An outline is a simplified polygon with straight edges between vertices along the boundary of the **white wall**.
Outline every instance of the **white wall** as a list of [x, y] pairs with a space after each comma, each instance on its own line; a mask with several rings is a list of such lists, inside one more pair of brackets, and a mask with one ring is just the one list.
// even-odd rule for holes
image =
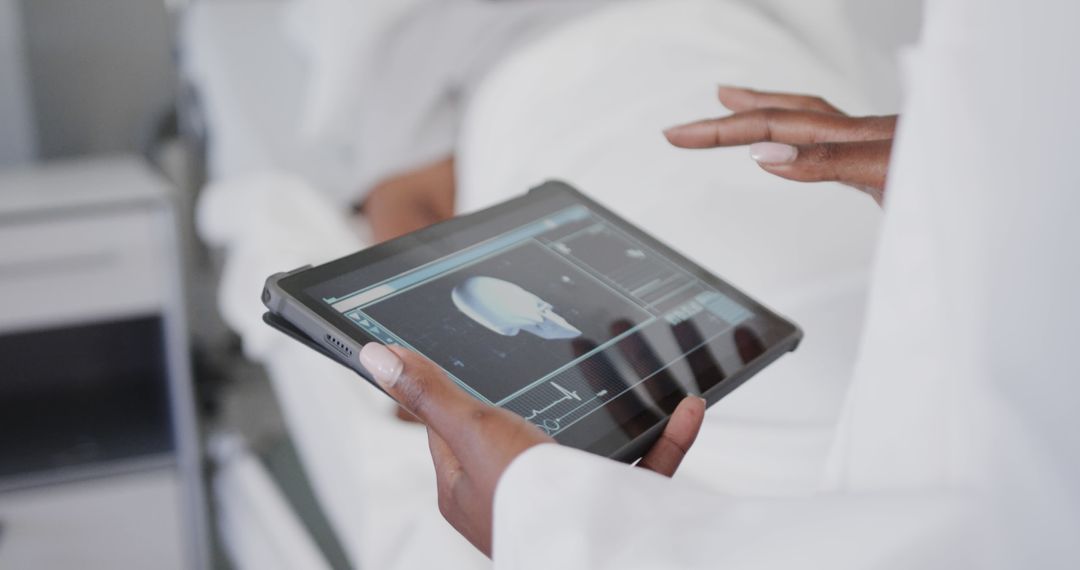
[[137, 151], [155, 118], [170, 107], [174, 95], [170, 24], [163, 0], [15, 0], [21, 8], [30, 97], [34, 111], [38, 155], [45, 160], [93, 154]]
[[0, 167], [28, 162], [34, 157], [36, 146], [36, 139], [33, 127], [25, 63], [25, 52], [22, 34], [22, 24], [18, 3], [14, 0], [0, 0]]

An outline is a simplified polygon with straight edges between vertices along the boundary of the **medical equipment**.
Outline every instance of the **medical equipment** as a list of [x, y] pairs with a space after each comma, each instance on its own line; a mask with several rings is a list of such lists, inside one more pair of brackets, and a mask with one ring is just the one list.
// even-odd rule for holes
[[563, 444], [626, 461], [636, 460], [660, 433], [667, 417], [688, 392], [716, 403], [764, 367], [797, 346], [802, 334], [795, 326], [564, 183], [548, 182], [522, 197], [402, 237], [314, 268], [309, 267], [269, 277], [262, 298], [267, 308], [337, 356], [339, 361], [371, 380], [357, 358], [362, 343], [374, 341], [408, 347], [431, 359], [462, 387], [483, 402], [515, 412]]
[[[6, 524], [0, 554], [1, 567], [160, 568], [207, 568], [206, 533], [199, 450], [189, 365], [174, 197], [168, 185], [137, 158], [117, 157], [48, 165], [17, 171], [0, 178], [0, 432], [0, 519]], [[63, 548], [54, 546], [56, 529], [64, 529]]]

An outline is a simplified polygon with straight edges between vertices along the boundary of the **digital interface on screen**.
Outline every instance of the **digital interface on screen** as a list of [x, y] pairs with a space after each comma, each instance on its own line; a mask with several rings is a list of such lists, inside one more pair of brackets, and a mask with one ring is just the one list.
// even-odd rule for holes
[[[699, 394], [724, 377], [718, 364], [729, 357], [709, 353], [709, 341], [728, 334], [755, 315], [748, 309], [649, 248], [583, 205], [575, 205], [366, 287], [336, 296], [319, 295], [320, 299], [380, 342], [403, 345], [430, 358], [461, 386], [486, 402], [512, 410], [554, 436], [624, 393], [632, 391], [676, 363], [686, 369], [712, 366], [715, 370], [672, 375], [671, 383], [685, 382], [674, 378], [697, 378], [700, 385], [669, 388]], [[668, 390], [652, 381], [651, 390]]]

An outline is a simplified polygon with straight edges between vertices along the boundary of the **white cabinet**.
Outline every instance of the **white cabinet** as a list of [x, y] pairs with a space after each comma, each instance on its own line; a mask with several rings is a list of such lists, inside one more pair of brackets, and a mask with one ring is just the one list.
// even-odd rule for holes
[[171, 188], [137, 158], [120, 157], [53, 164], [0, 175], [0, 568], [196, 568], [205, 567], [205, 530], [198, 441], [188, 361], [179, 247]]

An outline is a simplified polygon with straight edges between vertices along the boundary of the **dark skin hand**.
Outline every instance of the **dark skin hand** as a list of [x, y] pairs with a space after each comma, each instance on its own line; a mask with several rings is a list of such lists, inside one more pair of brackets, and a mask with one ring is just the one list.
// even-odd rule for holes
[[453, 156], [397, 175], [381, 182], [371, 190], [359, 209], [369, 221], [375, 242], [382, 242], [452, 217], [454, 213], [455, 184]]
[[[373, 239], [377, 244], [450, 218], [454, 215], [455, 183], [454, 159], [452, 156], [399, 174], [381, 182], [371, 190], [359, 208], [370, 224]], [[396, 411], [396, 418], [409, 422], [416, 422], [416, 417], [399, 407]]]
[[701, 120], [667, 129], [664, 134], [673, 145], [684, 148], [699, 149], [751, 145], [751, 155], [764, 170], [787, 179], [809, 182], [836, 181], [864, 191], [882, 205], [888, 169], [898, 116], [850, 117], [819, 97], [758, 91], [731, 87], [721, 87], [718, 93], [719, 101], [734, 113], [725, 117]]
[[[436, 474], [440, 510], [449, 523], [481, 551], [490, 556], [492, 544], [492, 522], [495, 490], [500, 477], [513, 460], [526, 450], [537, 445], [555, 443], [553, 439], [519, 416], [509, 411], [484, 404], [458, 387], [435, 365], [426, 359], [401, 347], [369, 343], [361, 351], [360, 360], [385, 390], [427, 427], [431, 454]], [[696, 438], [705, 413], [705, 400], [692, 396], [684, 399], [675, 410], [663, 434], [638, 465], [665, 476], [672, 476]]]

